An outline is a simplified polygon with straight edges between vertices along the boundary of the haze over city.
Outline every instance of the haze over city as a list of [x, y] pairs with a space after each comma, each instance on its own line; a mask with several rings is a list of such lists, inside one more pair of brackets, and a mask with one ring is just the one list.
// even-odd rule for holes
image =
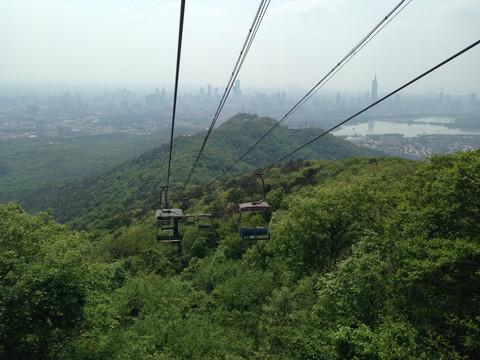
[[[73, 0], [0, 0], [0, 82], [3, 86], [67, 84], [99, 84], [161, 86], [170, 87], [174, 81], [180, 1], [112, 0], [95, 1]], [[398, 0], [272, 0], [240, 74], [243, 87], [284, 88], [293, 85], [309, 89], [326, 74], [377, 24], [398, 4]], [[472, 0], [413, 0], [325, 86], [326, 90], [366, 91], [376, 74], [380, 80], [379, 92], [390, 92], [480, 38], [480, 2]], [[217, 86], [224, 89], [260, 2], [249, 0], [236, 1], [213, 0], [199, 1], [188, 0], [186, 4], [180, 85]], [[449, 93], [480, 93], [480, 48], [475, 48], [410, 88], [409, 92], [428, 92], [439, 93], [442, 88]]]

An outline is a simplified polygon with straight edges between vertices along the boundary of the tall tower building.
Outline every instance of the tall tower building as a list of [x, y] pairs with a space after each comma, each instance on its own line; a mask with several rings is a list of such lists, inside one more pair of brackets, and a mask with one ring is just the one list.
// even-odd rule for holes
[[374, 80], [372, 80], [371, 95], [371, 101], [372, 103], [376, 101], [377, 101], [378, 96], [377, 93], [378, 87], [376, 74]]
[[235, 82], [235, 85], [234, 90], [237, 97], [241, 97], [242, 93], [241, 92], [240, 84], [240, 80], [237, 79]]
[[338, 93], [340, 92], [337, 92], [336, 99], [336, 106], [337, 108], [341, 107], [342, 98], [340, 94]]
[[444, 105], [444, 100], [445, 98], [444, 93], [443, 86], [442, 86], [438, 101], [439, 103], [439, 107], [443, 107]]

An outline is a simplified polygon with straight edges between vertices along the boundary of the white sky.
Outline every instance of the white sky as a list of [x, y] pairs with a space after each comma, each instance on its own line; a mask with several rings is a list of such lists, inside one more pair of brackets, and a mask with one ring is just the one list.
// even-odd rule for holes
[[[180, 1], [162, 0], [0, 0], [0, 84], [10, 85], [30, 83], [61, 84], [129, 84], [133, 85], [174, 84]], [[239, 76], [243, 87], [280, 88], [296, 85], [307, 90], [311, 88], [397, 4], [400, 0], [272, 0]], [[480, 0], [414, 0], [323, 88], [335, 91], [367, 91], [373, 78], [377, 74], [380, 93], [389, 92], [472, 43], [480, 39]], [[210, 84], [224, 90], [260, 2], [256, 0], [187, 0], [186, 5], [180, 83], [202, 86]], [[480, 45], [405, 91], [410, 92], [439, 92], [442, 87], [446, 93], [480, 93]]]

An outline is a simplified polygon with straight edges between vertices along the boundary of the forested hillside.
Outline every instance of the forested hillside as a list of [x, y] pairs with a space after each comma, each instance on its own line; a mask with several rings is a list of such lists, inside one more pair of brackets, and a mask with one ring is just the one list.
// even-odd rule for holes
[[214, 184], [209, 189], [193, 188], [189, 194], [187, 212], [209, 211], [216, 216], [211, 231], [200, 231], [194, 226], [188, 227], [181, 245], [156, 243], [153, 222], [132, 216], [128, 223], [105, 222], [90, 232], [76, 232], [56, 223], [48, 214], [30, 215], [16, 204], [0, 205], [0, 357], [11, 359], [352, 359], [477, 359], [480, 351], [480, 155], [478, 151], [433, 157], [430, 162], [414, 162], [392, 158], [353, 158], [342, 160], [291, 161], [268, 170], [265, 175], [270, 224], [271, 240], [258, 242], [241, 242], [237, 232], [238, 202], [255, 200], [261, 195], [261, 187], [256, 179], [239, 183], [249, 175]]
[[69, 182], [99, 174], [153, 147], [161, 141], [168, 141], [168, 131], [163, 134], [144, 136], [120, 134], [89, 136], [74, 138], [43, 138], [4, 140], [0, 144], [0, 203], [7, 203], [13, 201], [24, 203], [30, 197], [32, 193], [48, 186]]
[[[114, 217], [125, 223], [135, 213], [136, 217], [145, 215], [155, 207], [159, 199], [159, 187], [166, 184], [166, 169], [169, 157], [169, 146], [165, 144], [123, 163], [97, 176], [29, 193], [20, 203], [31, 212], [43, 211], [50, 208], [55, 218], [62, 223], [69, 222], [75, 228], [91, 229], [102, 221]], [[244, 153], [264, 134], [276, 124], [276, 120], [269, 118], [260, 118], [255, 115], [239, 114], [213, 131], [190, 184], [205, 184], [214, 180], [220, 175]], [[280, 126], [232, 169], [234, 175], [253, 170], [266, 164], [275, 161], [323, 132], [323, 130], [314, 128], [291, 130], [284, 126]], [[292, 156], [293, 159], [341, 159], [353, 156], [381, 156], [385, 154], [373, 150], [359, 147], [348, 142], [328, 135]], [[205, 136], [202, 132], [193, 135], [176, 137], [174, 143], [171, 174], [172, 192], [183, 186]]]

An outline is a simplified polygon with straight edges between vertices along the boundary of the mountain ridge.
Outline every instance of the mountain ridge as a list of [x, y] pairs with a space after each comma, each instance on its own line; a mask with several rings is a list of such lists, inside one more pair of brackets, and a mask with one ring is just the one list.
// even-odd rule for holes
[[[116, 214], [121, 214], [125, 217], [140, 216], [154, 207], [160, 195], [159, 188], [166, 183], [166, 167], [168, 159], [169, 144], [162, 144], [98, 175], [65, 184], [53, 186], [33, 193], [19, 203], [30, 212], [44, 211], [48, 208], [58, 222], [68, 222], [80, 218], [84, 220], [71, 223], [74, 227], [81, 228], [88, 224], [95, 224]], [[265, 133], [278, 122], [273, 119], [250, 114], [240, 113], [214, 129], [194, 172], [190, 186], [203, 185], [214, 180], [229, 166], [242, 155]], [[273, 162], [324, 132], [319, 128], [299, 129], [290, 129], [285, 126], [278, 126], [272, 134], [264, 139], [254, 150], [238, 163], [230, 174], [236, 175], [257, 169], [265, 164]], [[300, 159], [342, 159], [354, 156], [386, 156], [380, 152], [360, 147], [328, 134], [319, 141], [294, 154], [289, 160]], [[173, 143], [171, 170], [171, 191], [185, 187], [184, 181], [187, 177], [204, 137], [204, 133], [176, 136]]]

